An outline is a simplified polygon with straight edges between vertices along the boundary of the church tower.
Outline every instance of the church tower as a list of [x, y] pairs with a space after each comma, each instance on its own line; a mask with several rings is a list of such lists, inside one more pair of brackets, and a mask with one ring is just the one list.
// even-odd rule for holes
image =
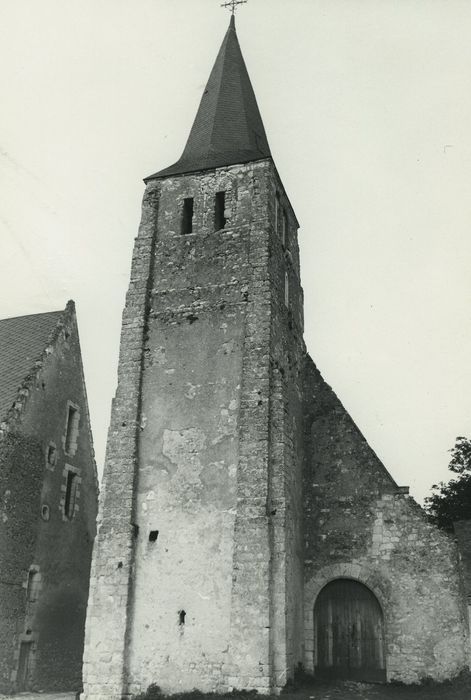
[[122, 327], [117, 391], [113, 404], [92, 569], [84, 654], [84, 700], [130, 699], [155, 683], [165, 692], [246, 689], [275, 692], [284, 686], [298, 664], [317, 677], [416, 683], [424, 678], [449, 679], [469, 666], [469, 627], [456, 545], [428, 521], [423, 511], [393, 479], [305, 351], [303, 339], [303, 300], [299, 274], [297, 221], [274, 164], [251, 83], [241, 53], [232, 16], [181, 158], [173, 165], [147, 178]]
[[87, 620], [83, 699], [131, 698], [154, 682], [165, 692], [254, 688], [264, 693], [283, 687], [302, 657], [303, 634], [302, 501], [301, 497], [303, 441], [301, 378], [304, 359], [302, 290], [300, 284], [296, 218], [272, 159], [261, 116], [240, 49], [232, 16], [181, 158], [174, 165], [147, 177], [139, 232], [134, 249], [130, 284], [123, 316], [117, 392], [113, 402]]

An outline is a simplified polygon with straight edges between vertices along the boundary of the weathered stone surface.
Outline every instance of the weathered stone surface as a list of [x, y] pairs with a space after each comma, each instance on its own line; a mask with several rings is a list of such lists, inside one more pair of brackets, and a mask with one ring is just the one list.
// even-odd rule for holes
[[458, 566], [456, 546], [452, 539], [427, 522], [424, 512], [394, 481], [369, 446], [330, 388], [325, 383], [309, 358], [305, 367], [306, 464], [304, 472], [306, 581], [305, 596], [306, 642], [305, 665], [312, 670], [316, 640], [309, 635], [313, 627], [313, 610], [317, 594], [332, 579], [343, 577], [359, 580], [373, 590], [383, 609], [386, 633], [386, 666], [388, 679], [415, 683], [426, 677], [442, 680], [457, 674], [469, 664], [469, 645], [464, 593]]
[[458, 547], [466, 594], [468, 602], [468, 605], [471, 605], [471, 520], [464, 521], [459, 521], [454, 523], [454, 531]]
[[[467, 663], [468, 635], [463, 594], [454, 542], [427, 523], [421, 510], [393, 480], [306, 355], [303, 340], [303, 304], [295, 217], [270, 159], [149, 182], [144, 198], [142, 223], [136, 243], [122, 330], [119, 382], [111, 420], [88, 617], [84, 675], [86, 700], [130, 697], [156, 682], [165, 691], [255, 688], [262, 693], [281, 689], [300, 661], [312, 670], [316, 643], [313, 622], [314, 601], [324, 585], [337, 577], [360, 581], [375, 593], [385, 616], [387, 678], [411, 682], [427, 676], [443, 680], [459, 672]], [[214, 203], [216, 192], [226, 192], [226, 226], [215, 232]], [[193, 233], [181, 234], [183, 201], [193, 197]], [[283, 210], [288, 220], [283, 241]]]
[[[302, 308], [295, 220], [271, 160], [149, 183], [144, 200], [143, 218], [136, 246], [122, 334], [119, 384], [112, 414], [87, 629], [84, 697], [116, 697], [156, 682], [166, 691], [254, 686], [262, 692], [283, 686], [302, 656], [302, 575], [300, 518], [301, 508], [302, 424], [300, 379], [304, 349], [302, 338]], [[193, 234], [180, 235], [181, 211], [184, 197], [194, 197]], [[214, 196], [219, 190], [226, 192], [226, 227], [214, 232]], [[281, 241], [281, 217], [274, 212], [277, 191], [290, 219], [284, 246]], [[285, 306], [285, 274], [289, 276], [291, 302]]]
[[[14, 407], [9, 413], [0, 434], [0, 690], [5, 692], [18, 690], [18, 669], [21, 643], [30, 644], [30, 671], [25, 682], [26, 687], [48, 690], [80, 689], [84, 630], [92, 545], [94, 537], [97, 506], [97, 480], [74, 304], [69, 302], [40, 358], [24, 383]], [[67, 468], [77, 473], [78, 484], [73, 513], [69, 520], [64, 513]], [[79, 419], [73, 447], [65, 451], [65, 434], [70, 401], [78, 408]], [[29, 572], [34, 572], [38, 592], [33, 597], [28, 594]], [[47, 460], [50, 445], [54, 445], [54, 459]]]

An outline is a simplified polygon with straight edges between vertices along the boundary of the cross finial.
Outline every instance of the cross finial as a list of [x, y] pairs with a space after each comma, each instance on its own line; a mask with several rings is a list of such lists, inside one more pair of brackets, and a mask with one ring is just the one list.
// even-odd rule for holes
[[236, 10], [237, 5], [246, 4], [248, 0], [228, 0], [230, 1], [221, 4], [221, 7], [225, 7], [231, 10], [231, 14], [234, 15]]

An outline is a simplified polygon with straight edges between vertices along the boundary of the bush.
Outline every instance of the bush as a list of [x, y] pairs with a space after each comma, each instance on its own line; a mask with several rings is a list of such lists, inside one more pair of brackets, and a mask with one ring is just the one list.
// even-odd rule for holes
[[160, 687], [156, 684], [152, 684], [148, 686], [146, 693], [140, 693], [139, 695], [135, 696], [134, 700], [162, 700], [164, 696], [163, 695]]
[[303, 666], [302, 663], [298, 663], [295, 669], [293, 678], [290, 678], [287, 682], [282, 691], [282, 693], [291, 693], [296, 691], [313, 685], [314, 681], [314, 676], [306, 671]]

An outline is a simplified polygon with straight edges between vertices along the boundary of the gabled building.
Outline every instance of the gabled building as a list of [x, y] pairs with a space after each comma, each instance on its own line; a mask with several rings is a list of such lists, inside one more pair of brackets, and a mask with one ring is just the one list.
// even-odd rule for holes
[[81, 685], [81, 662], [92, 547], [95, 534], [98, 486], [74, 303], [69, 301], [65, 310], [0, 320], [0, 693], [31, 689], [46, 690], [79, 690]]
[[238, 42], [232, 16], [181, 159], [146, 179], [141, 223], [133, 255], [131, 278], [123, 319], [117, 391], [112, 410], [97, 538], [94, 552], [84, 658], [84, 699], [129, 698], [156, 682], [166, 693], [197, 688], [203, 691], [256, 688], [259, 692], [280, 691], [300, 664], [315, 675], [378, 681], [452, 677], [468, 665], [469, 653], [465, 601], [454, 542], [428, 523], [423, 512], [385, 469], [307, 354], [303, 338], [303, 296], [300, 280], [297, 219], [272, 158], [264, 127]]

